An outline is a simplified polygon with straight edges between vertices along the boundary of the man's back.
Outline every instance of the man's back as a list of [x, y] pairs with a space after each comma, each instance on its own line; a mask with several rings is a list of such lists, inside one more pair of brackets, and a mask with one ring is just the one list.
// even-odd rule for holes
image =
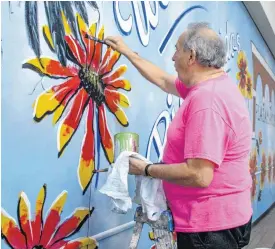
[[252, 213], [250, 198], [251, 177], [249, 172], [248, 163], [252, 132], [248, 112], [246, 108], [244, 100], [237, 87], [225, 73], [220, 77], [202, 82], [192, 87], [187, 89], [180, 81], [176, 81], [176, 87], [181, 95], [185, 100], [173, 120], [169, 128], [167, 138], [167, 142], [164, 153], [163, 161], [166, 163], [176, 163], [185, 161], [190, 158], [200, 158], [209, 160], [215, 163], [214, 179], [208, 188], [200, 188], [184, 187], [166, 182], [164, 182], [164, 186], [167, 197], [175, 219], [176, 230], [184, 232], [192, 232], [215, 231], [239, 226], [244, 224], [249, 221]]

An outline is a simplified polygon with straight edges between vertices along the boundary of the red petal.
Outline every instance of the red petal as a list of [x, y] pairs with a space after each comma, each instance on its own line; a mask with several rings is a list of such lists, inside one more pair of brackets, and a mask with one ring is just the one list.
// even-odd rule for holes
[[128, 107], [129, 106], [129, 102], [127, 97], [121, 93], [116, 91], [113, 91], [109, 89], [106, 87], [104, 91], [105, 95], [105, 100], [107, 105], [110, 110], [116, 117], [119, 122], [124, 126], [128, 126], [128, 120], [125, 114], [121, 108], [117, 105], [120, 105], [124, 107]]
[[30, 204], [28, 199], [25, 193], [23, 192], [21, 192], [18, 203], [18, 215], [20, 226], [26, 238], [27, 246], [28, 248], [32, 248], [33, 246], [33, 238], [31, 224], [30, 219]]
[[[101, 61], [102, 51], [102, 43], [98, 42], [96, 42], [95, 45], [95, 52], [93, 56], [92, 67], [97, 73], [99, 70], [99, 66]], [[99, 32], [98, 37], [99, 40], [103, 40], [104, 38], [104, 29], [103, 26]]]
[[98, 107], [99, 113], [99, 125], [100, 137], [103, 149], [105, 153], [107, 160], [108, 158], [109, 163], [113, 163], [114, 159], [114, 148], [113, 141], [107, 126], [107, 123], [105, 110], [103, 105], [102, 105]]
[[32, 221], [33, 242], [34, 245], [36, 245], [39, 243], [42, 229], [43, 210], [44, 204], [46, 197], [46, 185], [44, 185], [40, 190], [38, 196], [37, 196], [35, 213], [35, 217], [34, 221]]
[[131, 85], [129, 81], [124, 79], [122, 80], [117, 80], [107, 83], [106, 85], [108, 89], [112, 90], [111, 87], [114, 88], [119, 89], [119, 88], [129, 91], [131, 90]]
[[[47, 247], [47, 249], [60, 249], [69, 242], [67, 241], [61, 240], [63, 241], [58, 241], [58, 242], [52, 245]], [[82, 248], [77, 248], [80, 249]]]
[[94, 164], [94, 152], [95, 154], [94, 137], [93, 123], [94, 113], [94, 104], [92, 100], [90, 100], [88, 107], [87, 119], [86, 124], [86, 131], [81, 151], [80, 159], [78, 167], [78, 175], [79, 183], [83, 191], [84, 192], [85, 192], [93, 176]]
[[57, 227], [57, 226], [60, 221], [60, 216], [63, 209], [63, 207], [66, 201], [67, 193], [68, 192], [63, 191], [57, 198], [52, 205], [47, 216], [44, 226], [40, 242], [40, 243], [45, 249], [48, 244]]
[[128, 99], [127, 96], [122, 93], [115, 90], [112, 90], [106, 87], [104, 91], [106, 99], [110, 104], [111, 100], [113, 102], [117, 105], [119, 105], [123, 107], [129, 107], [130, 104]]
[[[69, 242], [61, 249], [76, 249], [83, 248], [94, 249], [98, 248], [96, 240], [90, 237], [85, 237], [83, 238], [79, 238]], [[54, 249], [52, 248], [51, 248], [49, 249]]]
[[15, 221], [12, 217], [8, 215], [4, 209], [2, 209], [1, 216], [1, 232], [2, 236], [10, 246], [11, 247], [14, 249], [24, 249], [26, 248], [26, 244], [25, 237], [21, 232], [18, 227]]
[[127, 66], [125, 65], [123, 65], [119, 67], [114, 73], [104, 76], [102, 79], [105, 84], [107, 84], [112, 81], [118, 78], [126, 72], [127, 68]]
[[48, 114], [50, 114], [54, 112], [60, 105], [64, 99], [69, 93], [73, 94], [77, 89], [78, 88], [80, 83], [80, 79], [78, 77], [74, 77], [69, 80], [59, 85], [55, 86], [51, 87], [53, 88], [47, 90], [39, 95], [36, 100], [33, 114], [35, 121], [39, 122], [40, 121]]
[[75, 76], [78, 74], [78, 70], [74, 67], [68, 67], [70, 66], [65, 67], [61, 65], [61, 63], [50, 58], [41, 58], [40, 59], [36, 58], [31, 59], [24, 63], [22, 67], [30, 69], [47, 76], [51, 78], [66, 78]]
[[104, 71], [105, 67], [106, 69], [107, 64], [107, 60], [111, 61], [109, 60], [111, 60], [110, 57], [112, 51], [113, 51], [111, 47], [108, 47], [107, 50], [104, 55], [102, 62], [100, 64], [99, 70], [99, 74], [101, 74], [102, 75]]
[[74, 91], [78, 88], [80, 84], [80, 80], [79, 77], [75, 77], [63, 83], [52, 87], [52, 89], [54, 92], [55, 93], [54, 98], [61, 102], [64, 98], [66, 94], [66, 92], [73, 90]]
[[71, 236], [77, 232], [88, 218], [90, 216], [91, 212], [89, 209], [90, 208], [77, 208], [72, 215], [63, 222], [59, 227], [56, 232], [56, 233], [51, 241], [51, 245], [70, 236]]
[[102, 74], [108, 73], [113, 70], [114, 65], [116, 64], [120, 57], [120, 53], [116, 51], [113, 51], [112, 55], [108, 62], [107, 61], [107, 60], [110, 56], [110, 54], [112, 50], [113, 49], [109, 48], [108, 49], [105, 54], [104, 57], [103, 62], [102, 60], [101, 67], [99, 73], [99, 74], [103, 75]]
[[80, 15], [78, 13], [77, 16], [77, 20], [79, 32], [81, 35], [82, 40], [85, 45], [87, 54], [87, 59], [86, 64], [90, 64], [94, 51], [94, 47], [95, 43], [94, 41], [86, 37], [86, 36], [88, 33], [87, 27], [84, 21]]
[[85, 53], [81, 47], [78, 41], [75, 39], [70, 35], [71, 36], [65, 36], [65, 41], [66, 41], [71, 52], [73, 56], [77, 61], [79, 65], [84, 65], [82, 64], [86, 63], [86, 57]]
[[85, 90], [81, 89], [76, 95], [74, 102], [71, 109], [65, 118], [63, 122], [60, 123], [58, 134], [58, 146], [59, 156], [60, 156], [74, 134], [79, 124], [88, 101], [89, 97]]

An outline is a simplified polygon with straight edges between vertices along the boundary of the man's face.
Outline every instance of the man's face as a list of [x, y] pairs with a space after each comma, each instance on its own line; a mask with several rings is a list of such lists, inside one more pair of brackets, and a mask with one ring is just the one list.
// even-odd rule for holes
[[179, 38], [177, 43], [176, 46], [176, 50], [172, 58], [172, 59], [174, 62], [174, 66], [176, 71], [177, 71], [179, 79], [185, 83], [189, 83], [188, 82], [190, 71], [189, 59], [190, 57], [190, 51], [185, 51], [182, 46], [184, 37], [184, 32]]

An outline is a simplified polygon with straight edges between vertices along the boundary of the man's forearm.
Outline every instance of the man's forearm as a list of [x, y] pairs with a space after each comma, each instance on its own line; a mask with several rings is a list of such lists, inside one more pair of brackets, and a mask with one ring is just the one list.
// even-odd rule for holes
[[157, 178], [176, 184], [184, 186], [195, 187], [207, 187], [208, 185], [205, 180], [202, 172], [199, 171], [194, 169], [193, 167], [189, 167], [187, 163], [182, 163], [178, 164], [154, 164], [149, 167], [149, 173], [152, 177]]
[[167, 77], [169, 77], [167, 73], [149, 61], [148, 61], [144, 59], [134, 52], [130, 50], [124, 55], [128, 58], [128, 59], [147, 80], [161, 88], [162, 90], [167, 91], [165, 87], [165, 81]]

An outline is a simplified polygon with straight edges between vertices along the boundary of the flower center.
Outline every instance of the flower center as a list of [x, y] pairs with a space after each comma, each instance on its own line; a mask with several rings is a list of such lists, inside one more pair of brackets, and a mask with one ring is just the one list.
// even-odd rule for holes
[[36, 245], [31, 249], [44, 249], [42, 245]]
[[104, 103], [105, 98], [104, 93], [104, 89], [105, 87], [102, 81], [101, 82], [101, 78], [98, 74], [87, 67], [83, 67], [79, 72], [79, 77], [81, 81], [81, 85], [89, 95], [96, 103], [98, 106], [102, 104], [103, 101]]

